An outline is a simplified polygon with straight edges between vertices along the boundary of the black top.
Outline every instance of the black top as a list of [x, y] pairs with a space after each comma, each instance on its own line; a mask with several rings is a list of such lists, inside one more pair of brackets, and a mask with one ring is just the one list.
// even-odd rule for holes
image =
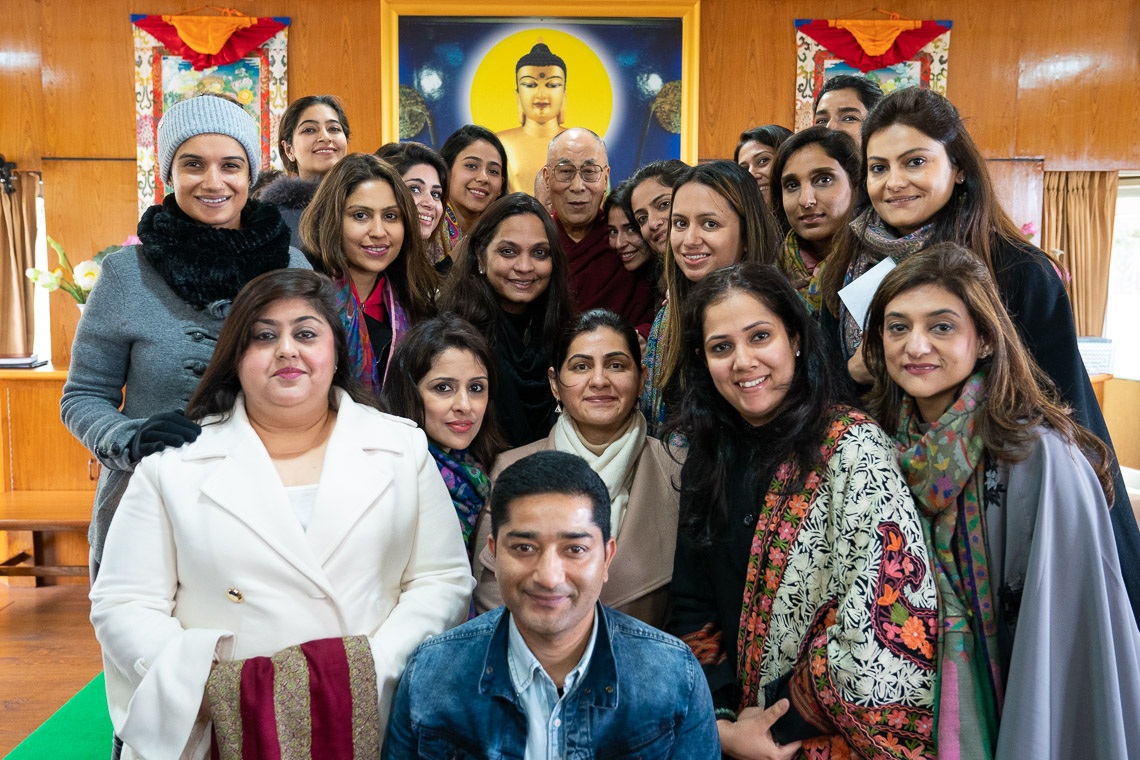
[[499, 320], [494, 343], [494, 350], [498, 380], [498, 391], [495, 401], [496, 414], [510, 448], [522, 446], [546, 437], [554, 424], [556, 403], [550, 389], [547, 372], [551, 362], [541, 328], [541, 320], [528, 314], [516, 315], [503, 312]]

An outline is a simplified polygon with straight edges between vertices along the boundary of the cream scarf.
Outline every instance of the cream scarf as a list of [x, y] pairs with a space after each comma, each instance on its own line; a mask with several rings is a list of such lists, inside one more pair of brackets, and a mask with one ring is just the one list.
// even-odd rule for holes
[[602, 447], [593, 446], [582, 439], [574, 421], [565, 413], [559, 416], [553, 430], [556, 450], [577, 455], [583, 458], [602, 479], [606, 486], [611, 500], [611, 534], [617, 538], [626, 511], [637, 461], [645, 445], [647, 424], [643, 414], [635, 409], [625, 430], [614, 440]]

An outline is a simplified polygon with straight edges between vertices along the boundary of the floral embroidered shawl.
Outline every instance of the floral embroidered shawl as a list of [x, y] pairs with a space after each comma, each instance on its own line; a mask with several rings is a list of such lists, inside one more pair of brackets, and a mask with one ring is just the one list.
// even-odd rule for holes
[[801, 478], [797, 462], [780, 464], [760, 510], [748, 566], [738, 637], [738, 672], [743, 694], [741, 706], [766, 705], [762, 688], [786, 674], [784, 662], [791, 666], [790, 694], [793, 707], [822, 734], [803, 743], [804, 756], [818, 760], [858, 756], [866, 758], [933, 758], [933, 681], [937, 615], [935, 594], [919, 520], [903, 484], [886, 435], [868, 416], [850, 408], [836, 407], [817, 462], [796, 491], [790, 489]]

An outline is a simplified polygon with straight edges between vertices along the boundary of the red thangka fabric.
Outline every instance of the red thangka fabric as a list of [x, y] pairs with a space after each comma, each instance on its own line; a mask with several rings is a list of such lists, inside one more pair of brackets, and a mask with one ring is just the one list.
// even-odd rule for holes
[[[249, 18], [252, 23], [242, 28], [232, 28], [237, 25], [232, 17], [196, 17], [194, 24], [178, 24], [189, 34], [191, 29], [194, 35], [201, 35], [216, 20], [212, 34], [215, 38], [228, 32], [228, 38], [215, 53], [198, 52], [202, 45], [197, 36], [193, 36], [189, 42], [183, 38], [180, 29], [160, 15], [149, 15], [132, 20], [134, 24], [156, 38], [171, 52], [180, 56], [191, 64], [194, 69], [200, 71], [210, 67], [233, 63], [260, 46], [288, 25], [271, 17]], [[216, 42], [209, 47], [217, 47]]]
[[932, 20], [920, 21], [901, 19], [883, 19], [870, 21], [856, 22], [848, 20], [814, 20], [797, 26], [797, 31], [802, 32], [848, 64], [864, 73], [909, 60], [932, 40], [950, 30], [950, 23]]

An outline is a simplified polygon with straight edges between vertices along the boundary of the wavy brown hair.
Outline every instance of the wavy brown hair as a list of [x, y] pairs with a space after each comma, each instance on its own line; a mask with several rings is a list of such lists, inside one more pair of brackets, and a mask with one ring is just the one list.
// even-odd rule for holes
[[1069, 409], [1063, 406], [1053, 382], [1034, 362], [1001, 302], [994, 279], [980, 257], [954, 243], [938, 243], [905, 259], [883, 279], [873, 299], [864, 338], [864, 357], [875, 383], [868, 397], [869, 409], [891, 435], [897, 431], [905, 392], [887, 373], [883, 339], [886, 308], [891, 301], [916, 287], [931, 286], [941, 287], [962, 301], [979, 335], [993, 353], [978, 360], [976, 367], [986, 372], [983, 382], [987, 398], [978, 430], [988, 455], [1006, 462], [1019, 462], [1028, 454], [1028, 446], [1039, 437], [1037, 426], [1045, 424], [1057, 431], [1063, 438], [1079, 447], [1095, 471], [1109, 504], [1113, 504], [1112, 454], [1104, 443], [1072, 419]]
[[[738, 164], [725, 160], [718, 160], [685, 169], [673, 186], [673, 204], [678, 189], [687, 184], [693, 183], [706, 186], [721, 196], [737, 214], [741, 228], [741, 238], [744, 248], [740, 263], [774, 264], [782, 239], [774, 216], [764, 202], [754, 178]], [[687, 295], [695, 285], [685, 276], [676, 260], [672, 247], [672, 222], [667, 241], [667, 252], [664, 262], [664, 278], [669, 299], [669, 307], [664, 329], [667, 337], [658, 383], [664, 398], [675, 390], [670, 388], [680, 377], [678, 369], [680, 362], [682, 323]]]
[[[363, 183], [369, 181], [383, 181], [392, 188], [404, 227], [404, 238], [399, 253], [384, 272], [412, 323], [429, 318], [436, 313], [435, 296], [439, 283], [439, 278], [424, 249], [424, 243], [420, 235], [414, 201], [401, 176], [392, 166], [371, 154], [354, 153], [347, 156], [328, 172], [300, 220], [300, 233], [305, 253], [315, 269], [333, 278], [343, 278], [347, 272], [347, 260], [342, 248], [344, 217], [348, 197]], [[369, 294], [360, 293], [362, 301]]]
[[[954, 184], [951, 198], [927, 222], [933, 225], [931, 242], [952, 242], [965, 247], [981, 258], [992, 273], [996, 271], [993, 253], [1003, 245], [1025, 246], [1025, 238], [1002, 207], [993, 186], [984, 157], [970, 136], [956, 107], [943, 96], [931, 90], [914, 87], [894, 91], [881, 100], [867, 115], [862, 128], [862, 170], [865, 178], [867, 167], [867, 146], [873, 134], [897, 124], [910, 127], [942, 144], [952, 165], [963, 172], [964, 182]], [[854, 224], [845, 227], [836, 235], [832, 255], [821, 277], [821, 287], [827, 306], [833, 315], [839, 314], [838, 290], [842, 288], [848, 267], [864, 249], [861, 230], [852, 229]], [[864, 181], [852, 215], [854, 219], [870, 205]]]

